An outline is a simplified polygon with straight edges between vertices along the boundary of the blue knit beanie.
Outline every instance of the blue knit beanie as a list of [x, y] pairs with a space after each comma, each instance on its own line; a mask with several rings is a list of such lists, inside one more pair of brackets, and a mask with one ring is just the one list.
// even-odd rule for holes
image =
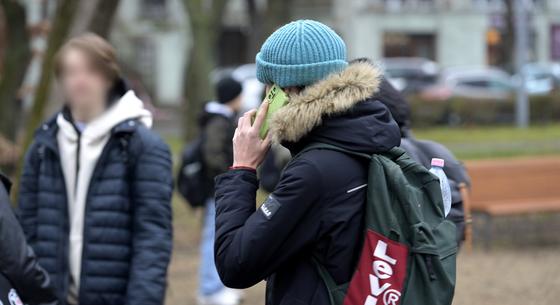
[[267, 84], [276, 84], [283, 88], [294, 86], [305, 86], [323, 79], [329, 74], [343, 70], [347, 66], [346, 55], [346, 47], [344, 41], [329, 27], [319, 22], [311, 20], [298, 20], [285, 25], [277, 30], [265, 41], [256, 57], [257, 77], [260, 82]]

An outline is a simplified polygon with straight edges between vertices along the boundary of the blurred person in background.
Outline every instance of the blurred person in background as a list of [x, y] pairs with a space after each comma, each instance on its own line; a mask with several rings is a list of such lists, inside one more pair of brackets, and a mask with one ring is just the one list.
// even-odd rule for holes
[[172, 247], [171, 197], [172, 193], [171, 158], [169, 149], [159, 136], [151, 130], [152, 116], [132, 90], [128, 90], [121, 76], [113, 47], [102, 38], [94, 34], [85, 34], [69, 40], [57, 53], [55, 73], [65, 98], [63, 109], [39, 128], [26, 155], [19, 196], [22, 227], [42, 266], [49, 272], [56, 290], [59, 303], [73, 305], [110, 305], [135, 304], [163, 305], [165, 296], [167, 273]]
[[433, 141], [416, 139], [410, 129], [410, 110], [408, 102], [404, 96], [397, 90], [384, 78], [381, 83], [380, 88], [375, 98], [387, 106], [400, 128], [402, 137], [400, 147], [404, 149], [412, 158], [428, 169], [431, 169], [431, 162], [432, 158], [439, 158], [445, 160], [445, 165], [443, 169], [448, 179], [451, 190], [452, 204], [450, 214], [446, 217], [454, 222], [457, 228], [457, 241], [459, 245], [464, 240], [465, 222], [465, 218], [463, 206], [463, 201], [460, 190], [460, 184], [463, 183], [470, 186], [470, 179], [466, 170], [462, 163], [456, 159], [452, 152], [443, 145]]
[[56, 296], [49, 277], [47, 273], [38, 263], [35, 253], [25, 240], [25, 236], [12, 210], [9, 196], [9, 192], [11, 184], [8, 178], [0, 172], [0, 304], [19, 304], [15, 301], [21, 298], [21, 301], [27, 304], [33, 304], [50, 303], [56, 301]]
[[216, 84], [216, 92], [217, 100], [208, 102], [205, 106], [200, 118], [200, 122], [202, 137], [201, 149], [202, 153], [202, 161], [205, 174], [209, 186], [205, 208], [205, 213], [200, 250], [199, 283], [199, 294], [198, 301], [200, 305], [231, 305], [240, 304], [242, 295], [239, 291], [230, 289], [224, 286], [217, 272], [214, 259], [215, 215], [214, 186], [214, 178], [218, 175], [227, 171], [233, 160], [232, 141], [235, 129], [237, 114], [243, 105], [241, 97], [242, 89], [241, 83], [230, 77], [225, 77]]
[[[401, 143], [400, 147], [406, 150], [411, 157], [428, 169], [430, 169], [432, 158], [439, 158], [445, 160], [445, 165], [443, 169], [448, 179], [452, 193], [452, 207], [448, 217], [457, 226], [457, 241], [459, 245], [464, 238], [465, 224], [463, 201], [460, 190], [460, 184], [463, 183], [470, 186], [470, 179], [466, 170], [461, 162], [457, 160], [451, 151], [441, 144], [433, 141], [416, 139], [411, 131], [411, 119], [410, 106], [404, 95], [400, 92], [383, 76], [378, 90], [374, 97], [387, 106], [393, 117], [399, 126], [401, 135]], [[352, 61], [352, 63], [366, 63], [373, 64], [373, 61], [367, 58], [359, 58]]]
[[257, 75], [260, 81], [268, 85], [276, 84], [289, 94], [289, 103], [274, 113], [270, 122], [268, 138], [262, 140], [258, 135], [268, 107], [265, 101], [252, 124], [255, 111], [250, 111], [240, 118], [233, 142], [234, 160], [230, 170], [216, 179], [216, 230], [215, 253], [218, 272], [226, 285], [236, 288], [249, 287], [267, 279], [266, 305], [293, 304], [321, 305], [330, 304], [329, 294], [313, 262], [321, 263], [338, 284], [349, 282], [354, 272], [363, 242], [361, 235], [365, 230], [364, 204], [366, 200], [367, 167], [363, 161], [341, 152], [317, 149], [305, 151], [289, 163], [272, 193], [256, 211], [255, 205], [258, 182], [256, 169], [262, 162], [270, 147], [271, 139], [289, 149], [292, 155], [296, 155], [312, 143], [320, 142], [339, 146], [349, 150], [370, 154], [386, 152], [400, 143], [399, 128], [384, 105], [372, 98], [376, 92], [380, 71], [368, 63], [347, 64], [345, 43], [332, 29], [321, 23], [310, 20], [299, 20], [280, 27], [266, 40], [257, 56]]

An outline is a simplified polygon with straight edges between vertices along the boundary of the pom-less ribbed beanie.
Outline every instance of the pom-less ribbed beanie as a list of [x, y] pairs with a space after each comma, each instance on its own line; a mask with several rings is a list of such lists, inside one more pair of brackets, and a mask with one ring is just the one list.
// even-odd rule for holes
[[298, 20], [285, 25], [280, 28], [267, 38], [256, 57], [257, 77], [260, 82], [267, 84], [276, 84], [281, 87], [302, 86], [310, 85], [324, 78], [331, 73], [340, 71], [347, 66], [346, 55], [346, 47], [344, 41], [329, 27], [319, 22], [311, 20]]

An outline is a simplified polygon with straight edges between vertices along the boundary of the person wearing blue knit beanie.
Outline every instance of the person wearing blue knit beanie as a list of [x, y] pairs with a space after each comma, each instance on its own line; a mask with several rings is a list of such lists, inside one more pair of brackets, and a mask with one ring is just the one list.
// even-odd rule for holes
[[[333, 30], [320, 22], [309, 20], [297, 20], [281, 27], [266, 40], [256, 58], [258, 80], [268, 86], [276, 83], [288, 94], [289, 102], [269, 116], [268, 135], [264, 140], [259, 137], [259, 130], [263, 123], [269, 105], [265, 101], [255, 118], [255, 110], [248, 112], [239, 119], [233, 142], [233, 164], [227, 172], [215, 179], [216, 214], [215, 263], [222, 282], [230, 288], [247, 288], [266, 279], [267, 290], [266, 305], [311, 305], [342, 304], [346, 285], [350, 282], [357, 266], [364, 241], [368, 167], [366, 162], [343, 152], [310, 147], [315, 143], [329, 144], [350, 151], [371, 155], [386, 152], [400, 144], [400, 129], [388, 110], [375, 96], [379, 88], [381, 74], [378, 68], [367, 62], [347, 63], [345, 42]], [[257, 169], [268, 152], [271, 142], [286, 147], [294, 158], [285, 166], [276, 188], [255, 211], [256, 194], [258, 187]], [[331, 295], [321, 274], [342, 288]], [[365, 295], [354, 298], [343, 304], [365, 304]], [[371, 291], [368, 283], [361, 291]]]
[[260, 51], [256, 56], [257, 76], [258, 80], [266, 84], [276, 84], [282, 88], [306, 86], [324, 78], [331, 73], [340, 71], [347, 66], [346, 55], [346, 45], [339, 35], [327, 26], [319, 22], [311, 20], [299, 20], [290, 23], [278, 29], [264, 43]]

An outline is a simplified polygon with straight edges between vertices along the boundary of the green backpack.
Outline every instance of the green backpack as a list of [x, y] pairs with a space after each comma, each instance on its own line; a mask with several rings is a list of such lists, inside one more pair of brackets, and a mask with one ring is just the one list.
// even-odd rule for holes
[[394, 148], [387, 153], [370, 155], [349, 151], [329, 144], [315, 143], [305, 148], [304, 151], [319, 149], [333, 150], [369, 160], [365, 230], [362, 252], [351, 281], [342, 285], [337, 285], [324, 267], [314, 258], [314, 262], [321, 277], [328, 288], [331, 305], [451, 305], [454, 293], [457, 246], [455, 235], [455, 225], [444, 217], [443, 202], [438, 179], [425, 168], [412, 159], [400, 148]]

